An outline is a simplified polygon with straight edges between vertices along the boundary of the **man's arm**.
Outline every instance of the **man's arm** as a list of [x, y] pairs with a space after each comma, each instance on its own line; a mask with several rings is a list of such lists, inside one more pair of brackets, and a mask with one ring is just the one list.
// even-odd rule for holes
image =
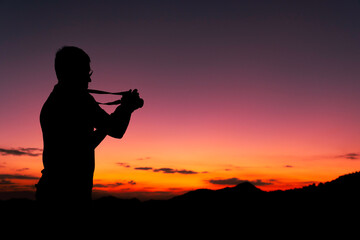
[[107, 135], [118, 139], [122, 138], [126, 131], [129, 124], [132, 112], [137, 109], [142, 107], [144, 102], [139, 96], [139, 95], [136, 89], [128, 94], [123, 96], [121, 100], [121, 103], [112, 114], [108, 115], [102, 108], [97, 105], [97, 110], [98, 114], [96, 128], [98, 129], [94, 132], [93, 141], [93, 145], [95, 149]]
[[122, 138], [126, 131], [130, 121], [131, 115], [134, 110], [125, 105], [122, 104], [117, 107], [115, 111], [111, 114], [110, 113], [109, 126], [107, 133], [109, 136], [120, 139]]

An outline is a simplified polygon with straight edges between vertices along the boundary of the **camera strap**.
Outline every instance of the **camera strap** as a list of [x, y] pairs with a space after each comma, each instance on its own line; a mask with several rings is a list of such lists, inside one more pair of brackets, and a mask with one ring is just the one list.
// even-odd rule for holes
[[[129, 93], [129, 91], [117, 92], [110, 92], [98, 90], [90, 89], [88, 89], [89, 94], [90, 93], [97, 94], [102, 94], [119, 95], [123, 95], [127, 93]], [[117, 105], [121, 103], [121, 99], [114, 101], [105, 103], [97, 102], [98, 104], [109, 105]]]

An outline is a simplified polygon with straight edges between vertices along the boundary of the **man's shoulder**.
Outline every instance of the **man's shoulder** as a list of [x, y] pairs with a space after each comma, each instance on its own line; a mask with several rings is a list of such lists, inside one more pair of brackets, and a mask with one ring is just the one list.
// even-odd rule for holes
[[95, 99], [87, 90], [75, 91], [64, 89], [58, 88], [55, 86], [54, 90], [51, 92], [44, 104], [43, 107], [48, 108], [56, 108], [57, 105], [59, 107], [64, 106], [74, 106], [91, 107], [96, 106], [98, 105]]
[[84, 94], [84, 98], [85, 98], [88, 104], [95, 105], [97, 106], [98, 105], [95, 99], [90, 93], [86, 91]]

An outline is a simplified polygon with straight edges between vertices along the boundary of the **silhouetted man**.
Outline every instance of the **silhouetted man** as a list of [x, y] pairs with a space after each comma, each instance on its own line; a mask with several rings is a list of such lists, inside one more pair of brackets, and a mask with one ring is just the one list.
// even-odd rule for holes
[[84, 51], [76, 47], [63, 47], [56, 53], [55, 64], [55, 69], [58, 81], [43, 107], [40, 116], [40, 121], [43, 134], [44, 149], [43, 154], [43, 163], [44, 167], [41, 178], [36, 186], [37, 190], [36, 195], [37, 200], [45, 205], [49, 204], [77, 206], [86, 205], [91, 202], [94, 167], [94, 150], [107, 135], [117, 138], [122, 138], [128, 126], [132, 112], [143, 106], [143, 101], [135, 89], [122, 97], [121, 103], [112, 114], [106, 113], [88, 92], [88, 84], [91, 80], [90, 58]]

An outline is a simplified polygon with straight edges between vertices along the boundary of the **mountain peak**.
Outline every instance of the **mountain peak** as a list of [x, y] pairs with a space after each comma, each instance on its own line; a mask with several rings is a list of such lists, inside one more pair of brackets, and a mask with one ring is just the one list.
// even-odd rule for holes
[[239, 190], [249, 192], [258, 191], [262, 191], [251, 183], [247, 181], [244, 182], [239, 184], [232, 188]]
[[218, 192], [224, 192], [235, 194], [242, 194], [240, 195], [246, 194], [244, 195], [250, 194], [263, 192], [263, 191], [255, 186], [251, 183], [247, 181], [245, 181], [233, 187], [229, 187], [217, 190], [215, 191]]

